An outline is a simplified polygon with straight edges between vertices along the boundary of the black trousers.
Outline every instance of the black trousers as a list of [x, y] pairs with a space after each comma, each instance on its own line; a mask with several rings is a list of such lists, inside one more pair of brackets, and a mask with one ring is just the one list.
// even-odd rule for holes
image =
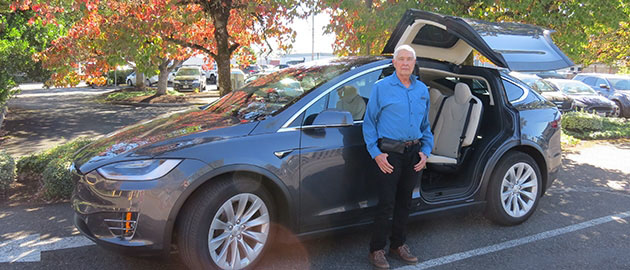
[[[387, 152], [388, 156], [388, 161], [394, 168], [392, 174], [385, 174], [377, 166], [376, 170], [378, 171], [374, 179], [378, 188], [378, 196], [379, 200], [373, 225], [373, 233], [370, 244], [370, 252], [386, 248], [388, 234], [390, 237], [390, 248], [396, 248], [404, 244], [406, 240], [406, 227], [411, 205], [412, 193], [416, 183], [420, 180], [422, 171], [416, 172], [413, 168], [420, 160], [419, 153], [420, 149], [420, 145], [416, 144], [405, 149], [404, 154]], [[392, 217], [392, 221], [390, 225], [390, 217]]]

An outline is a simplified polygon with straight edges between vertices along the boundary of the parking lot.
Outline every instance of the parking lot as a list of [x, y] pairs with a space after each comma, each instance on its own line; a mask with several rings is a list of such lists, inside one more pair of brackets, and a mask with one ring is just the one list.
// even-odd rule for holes
[[[535, 214], [524, 224], [512, 227], [502, 227], [491, 223], [478, 213], [464, 213], [424, 218], [411, 223], [408, 242], [413, 250], [417, 251], [421, 261], [418, 265], [408, 266], [396, 260], [390, 259], [393, 269], [507, 269], [627, 269], [630, 265], [630, 236], [629, 231], [630, 211], [630, 170], [622, 162], [630, 159], [630, 144], [597, 143], [565, 154], [559, 179], [542, 199]], [[168, 258], [141, 258], [126, 256], [97, 247], [78, 234], [71, 224], [72, 212], [68, 203], [54, 205], [1, 207], [0, 216], [3, 225], [0, 230], [0, 269], [101, 269], [110, 268], [133, 269], [180, 269], [184, 267], [175, 253]], [[341, 234], [319, 238], [288, 245], [275, 245], [266, 255], [258, 269], [371, 269], [367, 259], [367, 251], [369, 228], [358, 228]]]

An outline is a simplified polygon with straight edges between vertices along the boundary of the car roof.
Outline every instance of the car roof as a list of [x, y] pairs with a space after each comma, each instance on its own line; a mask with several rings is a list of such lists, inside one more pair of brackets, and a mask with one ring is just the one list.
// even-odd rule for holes
[[578, 73], [580, 74], [576, 74], [576, 76], [591, 76], [595, 77], [612, 78], [621, 78], [626, 79], [630, 78], [630, 74], [625, 75], [623, 74], [617, 74], [599, 73]]

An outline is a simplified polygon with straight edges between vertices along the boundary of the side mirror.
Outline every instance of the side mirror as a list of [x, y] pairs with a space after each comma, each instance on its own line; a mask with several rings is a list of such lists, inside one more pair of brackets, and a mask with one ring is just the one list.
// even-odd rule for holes
[[316, 116], [313, 122], [312, 127], [338, 127], [349, 126], [353, 125], [353, 118], [351, 113], [347, 111], [333, 110], [324, 110]]
[[608, 85], [606, 84], [600, 84], [599, 87], [605, 89], [609, 89]]

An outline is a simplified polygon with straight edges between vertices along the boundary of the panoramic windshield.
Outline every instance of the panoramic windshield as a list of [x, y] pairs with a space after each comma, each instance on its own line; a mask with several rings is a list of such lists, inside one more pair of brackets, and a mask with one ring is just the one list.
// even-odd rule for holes
[[587, 85], [578, 81], [557, 81], [556, 83], [563, 92], [567, 94], [574, 94], [585, 95], [596, 94], [596, 92], [591, 88]]
[[630, 79], [611, 78], [609, 80], [615, 89], [620, 90], [630, 90]]
[[200, 75], [200, 73], [199, 69], [181, 68], [177, 71], [176, 76], [196, 76]]
[[347, 71], [354, 67], [380, 59], [375, 57], [368, 58], [344, 58], [327, 61], [318, 61], [290, 67], [281, 70], [256, 79], [252, 81], [239, 90], [225, 96], [209, 106], [207, 110], [210, 110], [216, 113], [238, 118], [242, 121], [251, 121], [264, 119], [266, 116], [275, 114], [297, 101], [301, 97], [318, 86]]

